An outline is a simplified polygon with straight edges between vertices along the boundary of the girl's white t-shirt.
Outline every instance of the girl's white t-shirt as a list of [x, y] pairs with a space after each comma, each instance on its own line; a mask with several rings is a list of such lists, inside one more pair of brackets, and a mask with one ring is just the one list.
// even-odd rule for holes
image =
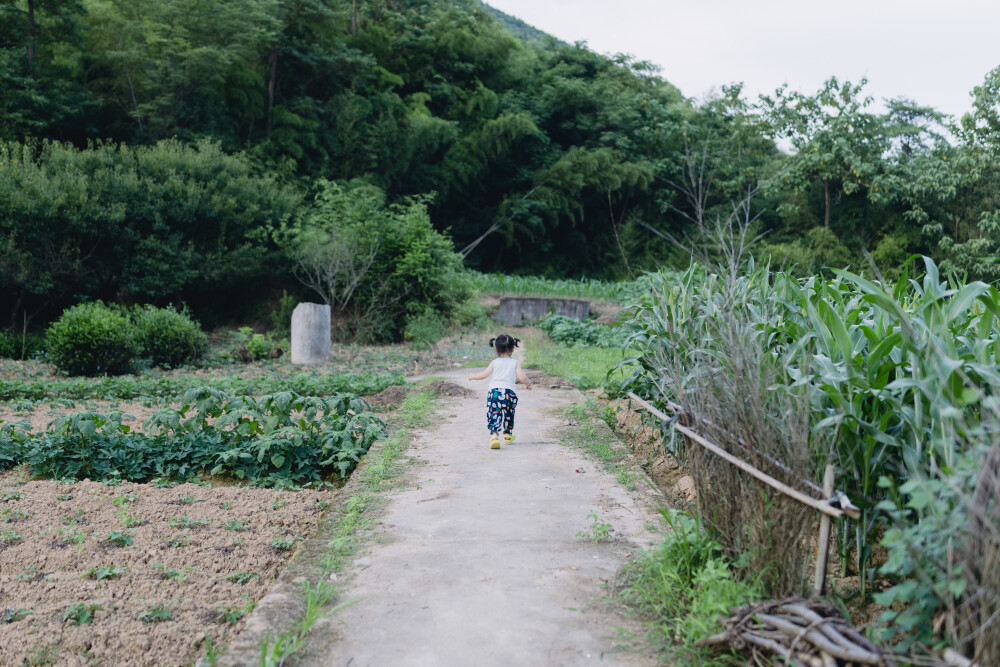
[[515, 392], [517, 374], [518, 360], [507, 357], [499, 357], [492, 362], [492, 373], [490, 379], [489, 389], [508, 389]]

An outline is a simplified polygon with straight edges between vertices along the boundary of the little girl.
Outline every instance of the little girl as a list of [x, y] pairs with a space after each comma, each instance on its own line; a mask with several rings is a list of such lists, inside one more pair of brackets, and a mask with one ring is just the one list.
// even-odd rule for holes
[[491, 449], [500, 449], [500, 433], [505, 443], [513, 442], [514, 412], [518, 401], [514, 385], [519, 381], [524, 384], [528, 390], [532, 389], [517, 360], [513, 359], [511, 355], [515, 347], [519, 346], [520, 340], [504, 334], [490, 340], [490, 346], [494, 348], [498, 356], [482, 373], [468, 375], [469, 381], [490, 378], [489, 392], [487, 396], [487, 424], [491, 434], [490, 445]]

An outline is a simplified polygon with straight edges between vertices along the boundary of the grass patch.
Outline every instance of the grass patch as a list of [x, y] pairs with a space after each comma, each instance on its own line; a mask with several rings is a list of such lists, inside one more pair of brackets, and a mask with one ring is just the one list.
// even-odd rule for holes
[[566, 418], [576, 422], [575, 428], [565, 430], [562, 438], [564, 443], [580, 448], [591, 458], [599, 462], [605, 470], [615, 475], [618, 481], [630, 491], [636, 488], [637, 475], [632, 466], [626, 464], [629, 451], [616, 436], [603, 417], [603, 411], [593, 398], [589, 398], [583, 403], [571, 406], [565, 410]]
[[723, 557], [721, 547], [709, 538], [698, 522], [682, 512], [674, 510], [660, 510], [669, 529], [660, 544], [646, 552], [623, 571], [620, 580], [619, 601], [649, 620], [649, 640], [665, 661], [678, 666], [696, 665], [700, 667], [747, 664], [744, 656], [694, 646], [697, 640], [722, 631], [721, 618], [728, 615], [733, 608], [762, 598], [758, 587], [740, 580], [733, 574], [733, 564]]
[[611, 371], [626, 357], [626, 352], [619, 348], [590, 347], [584, 346], [570, 347], [557, 344], [540, 332], [533, 330], [526, 332], [525, 367], [538, 369], [550, 375], [564, 378], [580, 389], [589, 389], [608, 386], [617, 387], [625, 377], [630, 377], [632, 372], [630, 368]]

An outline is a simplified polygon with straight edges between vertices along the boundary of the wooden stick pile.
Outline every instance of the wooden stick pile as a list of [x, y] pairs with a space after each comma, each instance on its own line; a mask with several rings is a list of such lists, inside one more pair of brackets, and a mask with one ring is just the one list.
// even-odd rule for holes
[[723, 621], [726, 632], [699, 640], [698, 646], [726, 644], [739, 651], [748, 650], [757, 657], [768, 655], [780, 656], [788, 664], [798, 667], [835, 667], [848, 665], [870, 665], [884, 667], [892, 667], [894, 663], [849, 623], [836, 608], [817, 600], [791, 598], [737, 608], [731, 617]]

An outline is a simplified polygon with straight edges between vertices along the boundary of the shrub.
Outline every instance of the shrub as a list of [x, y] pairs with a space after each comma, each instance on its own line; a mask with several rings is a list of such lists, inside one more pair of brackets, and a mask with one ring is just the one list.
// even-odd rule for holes
[[192, 320], [187, 311], [178, 312], [170, 308], [157, 308], [152, 305], [134, 309], [132, 317], [135, 326], [134, 333], [141, 357], [149, 359], [153, 365], [172, 367], [197, 363], [204, 354], [207, 347], [207, 338], [196, 321]]
[[45, 341], [44, 337], [33, 334], [27, 334], [23, 335], [15, 332], [0, 331], [0, 358], [9, 359], [28, 359], [35, 356], [44, 350], [45, 346]]
[[411, 342], [417, 347], [423, 349], [428, 349], [432, 347], [445, 335], [447, 328], [447, 323], [441, 315], [432, 309], [428, 309], [418, 315], [407, 320], [404, 336], [405, 340]]
[[49, 358], [61, 370], [72, 375], [118, 375], [127, 373], [133, 370], [137, 349], [130, 322], [124, 314], [100, 302], [78, 304], [69, 308], [47, 330], [47, 347]]

